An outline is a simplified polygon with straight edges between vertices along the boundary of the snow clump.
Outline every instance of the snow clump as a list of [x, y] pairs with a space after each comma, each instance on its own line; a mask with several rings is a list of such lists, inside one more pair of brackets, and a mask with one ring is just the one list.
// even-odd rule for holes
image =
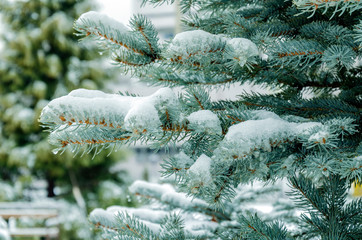
[[187, 119], [189, 122], [189, 128], [195, 130], [195, 132], [205, 132], [212, 135], [221, 135], [222, 131], [220, 121], [216, 114], [214, 113], [209, 110], [199, 110], [201, 111], [194, 112], [187, 117]]
[[88, 22], [93, 24], [91, 25], [102, 25], [112, 31], [117, 30], [121, 32], [125, 32], [129, 29], [122, 23], [104, 14], [93, 11], [89, 11], [89, 12], [84, 13], [77, 19], [75, 23], [77, 26], [81, 26]]

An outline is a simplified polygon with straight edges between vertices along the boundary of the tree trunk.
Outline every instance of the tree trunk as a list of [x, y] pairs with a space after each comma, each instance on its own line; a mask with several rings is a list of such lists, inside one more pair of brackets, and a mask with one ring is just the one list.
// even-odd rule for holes
[[55, 185], [55, 183], [54, 179], [48, 176], [47, 175], [47, 179], [46, 179], [48, 184], [47, 187], [47, 193], [48, 191], [47, 197], [51, 198], [54, 197], [55, 197], [54, 189]]

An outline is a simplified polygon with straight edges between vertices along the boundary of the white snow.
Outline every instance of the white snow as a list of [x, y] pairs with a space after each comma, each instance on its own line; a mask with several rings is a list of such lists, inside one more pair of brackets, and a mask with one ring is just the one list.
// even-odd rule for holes
[[229, 45], [233, 50], [234, 57], [235, 56], [237, 56], [239, 63], [240, 66], [244, 66], [248, 59], [255, 56], [259, 56], [259, 51], [257, 47], [253, 42], [248, 39], [242, 38], [231, 38], [233, 39], [228, 39], [227, 42]]
[[261, 148], [267, 151], [271, 151], [271, 145], [270, 141], [274, 142], [277, 141], [292, 140], [301, 135], [311, 134], [311, 129], [317, 126], [322, 126], [322, 124], [316, 122], [300, 123], [288, 122], [271, 113], [263, 112], [259, 112], [255, 117], [262, 117], [271, 116], [272, 118], [257, 120], [250, 120], [231, 126], [221, 144], [221, 148], [229, 149], [231, 147], [241, 154], [247, 154], [256, 148], [256, 149]]
[[159, 224], [157, 224], [144, 220], [140, 220], [140, 222], [147, 226], [154, 234], [159, 234], [161, 232], [161, 228]]
[[[97, 121], [101, 121], [103, 117], [108, 124], [112, 123], [114, 125], [122, 124], [124, 117], [137, 99], [130, 97], [120, 96], [113, 94], [108, 94], [103, 96], [99, 96], [99, 91], [80, 89], [76, 92], [72, 92], [66, 96], [61, 97], [51, 101], [43, 110], [39, 121], [44, 123], [49, 122], [53, 122], [59, 124], [64, 124], [65, 121], [70, 121], [73, 117], [77, 122], [82, 121], [84, 122], [87, 119], [92, 122]], [[118, 117], [115, 122], [111, 122], [112, 115], [116, 115]], [[90, 96], [96, 96], [91, 99]], [[63, 119], [60, 119], [62, 115]]]
[[124, 128], [127, 130], [132, 131], [136, 130], [141, 132], [145, 129], [147, 130], [158, 131], [156, 130], [160, 128], [161, 123], [159, 119], [157, 110], [155, 108], [151, 103], [146, 101], [143, 101], [136, 104], [130, 109], [125, 117], [124, 122]]
[[328, 140], [329, 133], [325, 131], [319, 131], [316, 133], [311, 135], [308, 140], [310, 142], [315, 142], [322, 143], [326, 141], [327, 138]]
[[128, 28], [122, 23], [104, 14], [93, 11], [89, 11], [89, 12], [84, 13], [77, 19], [75, 23], [80, 26], [87, 22], [92, 22], [96, 24], [96, 25], [100, 25], [101, 24], [108, 28], [120, 31], [120, 32], [124, 32], [128, 31]]
[[303, 122], [305, 123], [295, 124], [295, 133], [299, 135], [303, 134], [304, 135], [308, 135], [312, 134], [311, 131], [316, 128], [321, 128], [323, 125], [321, 123], [315, 122]]
[[6, 229], [4, 229], [0, 228], [0, 239], [3, 240], [11, 240], [9, 233]]
[[160, 223], [164, 217], [166, 217], [169, 213], [168, 211], [143, 208], [136, 208], [117, 206], [112, 206], [107, 208], [107, 211], [116, 214], [120, 212], [126, 212], [130, 215], [136, 216], [137, 217], [143, 220], [150, 221], [148, 222]]
[[155, 93], [151, 95], [150, 100], [156, 105], [173, 105], [178, 104], [178, 99], [175, 93], [169, 88], [160, 88], [160, 89], [155, 92]]
[[77, 89], [70, 92], [68, 95], [69, 96], [83, 98], [112, 98], [113, 96], [114, 95], [107, 94], [101, 91], [97, 90], [90, 90], [84, 89], [80, 88], [82, 89]]
[[[175, 208], [188, 209], [194, 209], [198, 207], [202, 208], [206, 208], [208, 206], [206, 202], [200, 199], [194, 199], [181, 192], [181, 193], [175, 191], [173, 187], [167, 184], [162, 184], [151, 183], [139, 180], [130, 185], [129, 189], [131, 193], [136, 193], [152, 198], [154, 197], [170, 205]], [[139, 210], [130, 208], [126, 208], [128, 212], [133, 214], [143, 219], [148, 220], [155, 218], [156, 222], [160, 221], [160, 218], [164, 217], [166, 213], [162, 211], [158, 212], [153, 210], [154, 214], [159, 214], [159, 216], [151, 216], [147, 214], [152, 214], [152, 212], [138, 212]], [[204, 164], [207, 160], [207, 156], [204, 155], [199, 158], [198, 166], [194, 166], [193, 170], [195, 175], [197, 170], [197, 176], [201, 176], [198, 174], [206, 174], [200, 168], [204, 169], [206, 167], [200, 165]], [[113, 211], [120, 211], [124, 208], [115, 206], [108, 209], [108, 210]], [[210, 168], [207, 165], [206, 168]], [[211, 176], [208, 177], [211, 179]]]
[[202, 239], [206, 237], [211, 237], [214, 235], [210, 233], [213, 232], [215, 232], [218, 226], [218, 223], [210, 221], [203, 221], [193, 220], [189, 220], [185, 222], [185, 229], [186, 231], [191, 233], [194, 236], [198, 236], [202, 237]]
[[273, 112], [264, 110], [253, 110], [252, 109], [251, 114], [253, 114], [253, 119], [251, 120], [258, 120], [270, 118], [277, 119], [281, 119], [278, 115]]
[[127, 208], [122, 209], [122, 207], [114, 207], [106, 210], [101, 209], [97, 208], [93, 210], [90, 214], [89, 219], [95, 224], [99, 223], [99, 224], [107, 226], [108, 229], [117, 228], [118, 222], [117, 216], [121, 214], [122, 213], [127, 213], [128, 215], [137, 217], [141, 223], [145, 224], [150, 230], [156, 234], [160, 232], [161, 229], [159, 224], [151, 222], [154, 218], [150, 217], [153, 213], [157, 217], [159, 218], [164, 216], [164, 213], [159, 216], [160, 212], [149, 210], [143, 209], [141, 210], [148, 213], [149, 220], [147, 220], [140, 218], [136, 215], [138, 212], [138, 214], [142, 216], [146, 216], [146, 214], [142, 213], [140, 208], [136, 211], [133, 211], [133, 213], [137, 213], [132, 215], [132, 209], [129, 208], [125, 209]]
[[176, 96], [170, 88], [163, 88], [148, 97], [141, 97], [121, 96], [117, 94], [107, 94], [97, 90], [78, 89], [71, 92], [66, 96], [61, 97], [51, 101], [42, 111], [39, 121], [43, 123], [54, 123], [60, 125], [92, 124], [97, 125], [119, 127], [124, 127], [132, 132], [137, 132], [145, 130], [155, 132], [160, 130], [161, 123], [158, 116], [158, 112], [168, 108], [177, 106], [178, 100]]
[[94, 223], [99, 223], [101, 224], [109, 227], [112, 228], [117, 226], [117, 222], [116, 218], [114, 214], [99, 208], [95, 208], [89, 215], [89, 219]]
[[228, 132], [225, 137], [225, 140], [234, 141], [239, 139], [240, 140], [249, 141], [249, 139], [258, 139], [259, 141], [263, 139], [267, 139], [275, 137], [288, 137], [290, 132], [291, 132], [290, 128], [291, 128], [290, 124], [286, 121], [280, 119], [270, 118], [259, 120], [250, 120], [234, 125], [229, 128]]
[[188, 166], [191, 166], [194, 161], [187, 155], [182, 151], [181, 152], [175, 155], [174, 157], [177, 161], [177, 167], [184, 169], [185, 168]]
[[207, 51], [207, 50], [212, 43], [215, 43], [223, 41], [223, 39], [221, 36], [212, 34], [208, 32], [201, 30], [194, 30], [190, 31], [187, 31], [176, 34], [168, 48], [169, 51], [176, 55], [180, 55], [181, 56], [190, 54], [186, 51], [188, 50], [198, 50]]
[[[207, 156], [204, 154], [202, 154], [189, 169], [188, 172], [193, 179], [200, 184], [207, 185], [209, 185], [213, 183], [212, 178], [210, 173], [211, 163], [212, 162], [211, 158]], [[192, 180], [190, 184], [192, 185], [196, 183], [191, 183], [193, 182]]]
[[185, 209], [194, 209], [198, 207], [205, 208], [208, 206], [206, 202], [200, 199], [194, 199], [191, 197], [185, 195], [187, 194], [173, 191], [169, 191], [165, 193], [162, 196], [161, 200], [164, 202], [169, 203], [173, 206], [180, 207], [178, 208]]
[[154, 196], [158, 198], [159, 199], [161, 198], [163, 194], [169, 191], [173, 191], [173, 189], [170, 185], [164, 184], [162, 185], [154, 183], [144, 182], [146, 181], [137, 180], [129, 187], [129, 191], [134, 194], [139, 194], [147, 196]]
[[219, 119], [216, 114], [212, 112], [209, 110], [199, 110], [201, 111], [194, 112], [187, 117], [187, 119], [189, 122], [189, 128], [195, 130], [195, 132], [205, 132], [210, 134], [214, 134], [221, 135], [222, 133], [221, 124]]
[[194, 30], [180, 33], [175, 36], [168, 48], [168, 51], [174, 55], [183, 57], [181, 56], [189, 57], [189, 53], [198, 52], [200, 51], [204, 53], [208, 52], [212, 47], [222, 42], [226, 42], [230, 49], [231, 58], [234, 60], [237, 60], [240, 66], [244, 66], [247, 61], [252, 57], [260, 55], [264, 60], [268, 57], [264, 54], [260, 54], [256, 44], [249, 40], [244, 38], [228, 38], [222, 35], [217, 35], [201, 30]]

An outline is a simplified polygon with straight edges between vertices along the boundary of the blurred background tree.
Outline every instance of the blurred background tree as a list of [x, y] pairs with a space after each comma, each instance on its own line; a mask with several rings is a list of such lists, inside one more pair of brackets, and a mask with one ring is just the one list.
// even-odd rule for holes
[[38, 120], [41, 109], [52, 99], [66, 94], [75, 88], [98, 89], [104, 89], [105, 84], [116, 77], [115, 73], [100, 57], [95, 45], [87, 43], [79, 43], [72, 27], [74, 19], [78, 18], [81, 13], [95, 8], [95, 4], [91, 1], [75, 0], [61, 0], [57, 1], [45, 0], [19, 1], [9, 1], [1, 0], [0, 5], [0, 12], [3, 16], [4, 30], [2, 36], [4, 44], [4, 50], [0, 57], [0, 181], [16, 183], [17, 194], [12, 194], [13, 199], [31, 200], [31, 196], [24, 196], [25, 190], [31, 188], [35, 180], [44, 179], [47, 183], [45, 197], [64, 197], [70, 200], [74, 197], [79, 205], [85, 209], [88, 202], [90, 206], [101, 205], [102, 198], [107, 198], [105, 202], [115, 201], [121, 205], [129, 203], [126, 198], [120, 199], [118, 194], [117, 199], [97, 193], [103, 192], [99, 187], [109, 186], [113, 182], [123, 185], [127, 178], [124, 172], [115, 172], [109, 171], [114, 164], [125, 157], [125, 153], [121, 151], [106, 158], [107, 152], [99, 154], [92, 159], [93, 153], [75, 157], [69, 152], [59, 155], [54, 155], [51, 151], [52, 147], [48, 144], [47, 133], [42, 132]]

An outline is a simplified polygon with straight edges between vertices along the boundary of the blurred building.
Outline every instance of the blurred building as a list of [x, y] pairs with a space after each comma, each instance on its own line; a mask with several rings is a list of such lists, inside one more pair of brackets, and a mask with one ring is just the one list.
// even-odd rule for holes
[[145, 145], [136, 144], [136, 145], [126, 150], [130, 151], [127, 161], [122, 161], [115, 165], [110, 171], [119, 172], [125, 169], [133, 179], [140, 179], [149, 181], [153, 182], [157, 182], [161, 175], [160, 171], [162, 170], [160, 163], [161, 163], [177, 153], [179, 149], [175, 148], [170, 148], [166, 151], [164, 148], [156, 152]]
[[181, 31], [181, 22], [180, 13], [177, 2], [176, 0], [174, 4], [169, 5], [165, 4], [154, 7], [154, 5], [146, 4], [143, 6], [141, 6], [142, 0], [133, 0], [131, 6], [133, 14], [141, 14], [145, 16], [152, 21], [156, 29], [159, 33], [159, 37], [162, 39], [169, 39], [173, 37], [177, 33]]

